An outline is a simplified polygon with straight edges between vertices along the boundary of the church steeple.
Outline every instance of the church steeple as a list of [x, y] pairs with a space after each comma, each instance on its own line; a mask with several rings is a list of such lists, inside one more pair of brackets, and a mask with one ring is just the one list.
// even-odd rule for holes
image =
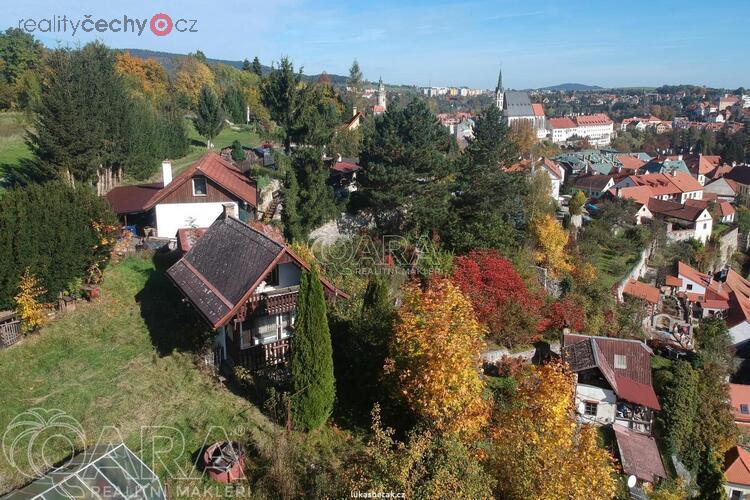
[[383, 110], [385, 110], [387, 106], [387, 103], [385, 87], [382, 80], [382, 75], [379, 80], [378, 93], [377, 97], [378, 105], [382, 107]]
[[502, 69], [499, 70], [498, 80], [497, 85], [495, 90], [496, 106], [501, 110], [503, 110], [504, 100], [504, 91], [502, 81]]

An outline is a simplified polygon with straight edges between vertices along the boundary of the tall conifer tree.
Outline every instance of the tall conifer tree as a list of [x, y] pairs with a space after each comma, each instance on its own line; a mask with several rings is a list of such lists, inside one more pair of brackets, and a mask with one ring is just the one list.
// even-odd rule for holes
[[323, 425], [332, 412], [335, 395], [335, 381], [334, 377], [331, 339], [327, 320], [324, 293], [317, 269], [313, 264], [311, 271], [302, 275], [298, 298], [294, 332], [291, 367], [293, 390], [292, 402], [294, 423], [297, 427], [308, 430], [316, 429]]

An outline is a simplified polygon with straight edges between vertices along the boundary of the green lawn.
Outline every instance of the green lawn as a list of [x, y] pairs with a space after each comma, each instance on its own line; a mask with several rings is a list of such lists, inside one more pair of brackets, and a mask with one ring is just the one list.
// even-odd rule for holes
[[[177, 175], [207, 152], [206, 143], [205, 139], [198, 134], [191, 120], [186, 120], [186, 125], [188, 129], [188, 136], [191, 141], [190, 152], [183, 157], [172, 160], [173, 170], [173, 175]], [[214, 151], [219, 151], [223, 148], [232, 144], [235, 140], [239, 140], [242, 145], [253, 147], [260, 145], [261, 140], [255, 132], [243, 127], [234, 127], [236, 128], [225, 127], [217, 137], [212, 141], [214, 145]], [[161, 180], [161, 171], [157, 171], [149, 181], [154, 182]]]
[[22, 113], [10, 112], [0, 113], [0, 170], [4, 164], [15, 164], [21, 159], [30, 157], [31, 153], [25, 142], [25, 137], [26, 119]]
[[[187, 321], [177, 293], [161, 272], [156, 270], [150, 259], [130, 257], [106, 270], [102, 298], [96, 303], [79, 303], [78, 309], [51, 322], [37, 335], [29, 336], [18, 345], [0, 352], [0, 435], [17, 415], [32, 408], [59, 409], [78, 420], [85, 432], [86, 446], [95, 443], [103, 429], [112, 426], [107, 435], [117, 439], [118, 432], [129, 447], [155, 469], [169, 487], [169, 496], [182, 496], [177, 489], [187, 485], [206, 486], [208, 480], [176, 481], [170, 478], [170, 472], [178, 466], [195, 474], [192, 466], [211, 426], [220, 426], [233, 438], [262, 446], [273, 426], [253, 404], [218, 385], [195, 365], [191, 356], [172, 348], [185, 344], [184, 338], [197, 328], [196, 323]], [[0, 494], [24, 484], [29, 480], [2, 458], [0, 462]], [[71, 453], [61, 440], [52, 440], [45, 449], [45, 456], [53, 462], [62, 460]], [[29, 463], [26, 453], [14, 455], [21, 470], [28, 470]], [[157, 458], [159, 451], [169, 450], [169, 437], [174, 439], [174, 449]], [[221, 439], [221, 434], [214, 432], [209, 442]], [[41, 453], [35, 446], [33, 455], [38, 461]], [[152, 438], [158, 451], [152, 454]], [[184, 436], [184, 453], [180, 436]], [[140, 434], [145, 427], [143, 442]]]
[[636, 252], [621, 252], [608, 248], [602, 248], [594, 262], [595, 265], [600, 272], [603, 281], [609, 290], [617, 283], [624, 278], [627, 272], [632, 268], [639, 257], [640, 253]]

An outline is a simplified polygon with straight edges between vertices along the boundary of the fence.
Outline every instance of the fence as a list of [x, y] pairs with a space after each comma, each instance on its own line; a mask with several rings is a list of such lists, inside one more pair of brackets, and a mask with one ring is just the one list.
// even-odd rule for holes
[[21, 338], [20, 321], [12, 321], [0, 325], [0, 348], [8, 347], [16, 343]]

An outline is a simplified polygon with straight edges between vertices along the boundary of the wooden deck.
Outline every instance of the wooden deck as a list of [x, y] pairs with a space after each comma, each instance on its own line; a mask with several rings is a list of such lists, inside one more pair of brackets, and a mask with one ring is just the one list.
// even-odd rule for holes
[[291, 350], [291, 339], [287, 338], [270, 343], [253, 346], [249, 348], [235, 350], [232, 355], [235, 365], [242, 366], [252, 371], [285, 364], [289, 361]]

